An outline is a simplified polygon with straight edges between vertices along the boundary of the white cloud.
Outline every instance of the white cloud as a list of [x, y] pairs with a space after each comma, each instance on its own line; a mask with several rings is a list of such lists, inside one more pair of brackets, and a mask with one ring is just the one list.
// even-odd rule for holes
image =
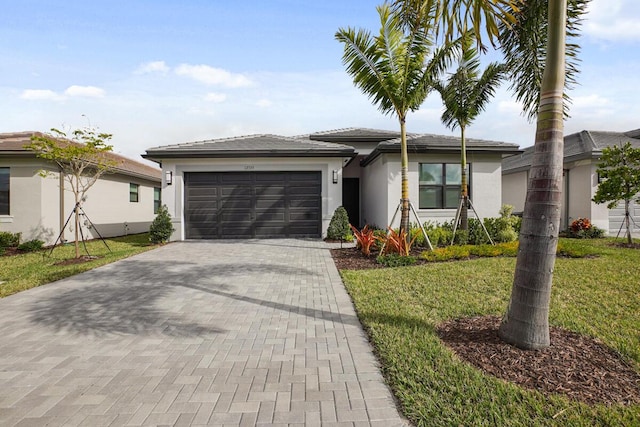
[[102, 89], [94, 86], [84, 86], [72, 85], [65, 90], [64, 94], [68, 96], [75, 97], [88, 97], [99, 98], [104, 96], [106, 92]]
[[162, 73], [167, 73], [170, 69], [164, 61], [155, 61], [142, 64], [134, 71], [135, 74], [139, 74]]
[[590, 94], [592, 95], [578, 96], [574, 97], [571, 104], [572, 108], [579, 109], [585, 109], [600, 108], [611, 105], [611, 101], [608, 99], [596, 94]]
[[198, 65], [180, 64], [175, 70], [176, 74], [179, 75], [188, 77], [205, 84], [233, 88], [246, 87], [252, 85], [252, 80], [241, 74], [237, 74], [218, 68], [211, 67], [207, 65]]
[[638, 42], [640, 39], [640, 5], [637, 0], [592, 0], [589, 4], [587, 14], [583, 26], [585, 33], [597, 39], [608, 41], [623, 41]]
[[257, 106], [263, 108], [267, 108], [273, 105], [272, 101], [263, 98], [263, 99], [258, 100], [255, 104]]
[[215, 103], [220, 103], [224, 102], [227, 98], [226, 94], [220, 93], [216, 93], [212, 92], [205, 95], [204, 99], [207, 101]]
[[54, 100], [56, 101], [61, 100], [64, 98], [52, 90], [28, 89], [24, 90], [20, 96], [20, 98], [28, 100]]

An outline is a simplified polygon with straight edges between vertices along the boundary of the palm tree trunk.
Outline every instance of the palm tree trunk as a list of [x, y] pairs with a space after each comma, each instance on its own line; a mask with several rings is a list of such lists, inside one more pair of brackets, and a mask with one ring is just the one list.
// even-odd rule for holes
[[406, 128], [405, 117], [401, 116], [399, 118], [401, 130], [401, 206], [401, 213], [400, 232], [406, 231], [408, 236], [410, 231], [409, 224], [410, 215], [409, 198], [408, 167], [408, 157], [406, 135]]
[[468, 230], [468, 183], [466, 167], [467, 160], [466, 157], [466, 151], [465, 128], [464, 126], [460, 126], [461, 130], [461, 192], [462, 204], [460, 218], [460, 230]]
[[545, 67], [541, 89], [540, 105], [538, 110], [535, 147], [523, 217], [516, 267], [510, 302], [505, 316], [500, 327], [499, 335], [504, 341], [524, 349], [544, 348], [550, 345], [548, 316], [552, 281], [557, 247], [562, 195], [563, 139], [563, 99], [567, 0], [549, 0], [548, 13], [548, 37]]

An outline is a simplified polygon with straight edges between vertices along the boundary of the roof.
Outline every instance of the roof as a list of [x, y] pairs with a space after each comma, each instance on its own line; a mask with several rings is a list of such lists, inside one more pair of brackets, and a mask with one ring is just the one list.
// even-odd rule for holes
[[267, 134], [257, 134], [244, 136], [207, 140], [150, 148], [143, 157], [154, 160], [163, 158], [200, 157], [321, 157], [346, 157], [355, 155], [354, 148], [346, 145], [300, 138], [296, 138]]
[[[28, 149], [23, 147], [31, 142], [31, 136], [45, 136], [42, 132], [26, 131], [25, 132], [5, 133], [0, 133], [0, 157], [10, 156], [21, 157], [34, 157], [35, 153]], [[161, 180], [161, 170], [155, 167], [138, 162], [121, 155], [111, 152], [107, 152], [106, 155], [118, 164], [114, 169], [116, 173], [150, 180], [158, 182]], [[60, 140], [70, 144], [76, 144], [75, 142], [65, 139]]]
[[[629, 141], [636, 148], [640, 148], [640, 128], [632, 131], [622, 132], [600, 131], [591, 131], [585, 130], [565, 136], [564, 139], [564, 163], [586, 159], [598, 159], [602, 154], [602, 148], [624, 144]], [[533, 157], [534, 147], [527, 147], [520, 155], [507, 158], [503, 160], [502, 168], [504, 173], [513, 173], [528, 169], [531, 165]]]
[[[409, 153], [431, 153], [435, 152], [444, 153], [460, 153], [460, 137], [429, 134], [416, 134], [407, 137], [407, 149]], [[466, 143], [467, 152], [474, 153], [488, 152], [506, 154], [515, 154], [520, 153], [519, 146], [516, 144], [498, 141], [467, 138]], [[376, 148], [368, 157], [363, 160], [362, 165], [365, 166], [370, 163], [383, 153], [398, 153], [401, 149], [401, 138], [395, 138], [393, 139], [380, 142]]]
[[345, 143], [356, 142], [379, 142], [400, 137], [400, 132], [394, 131], [370, 129], [368, 128], [347, 128], [318, 132], [308, 135], [309, 140]]

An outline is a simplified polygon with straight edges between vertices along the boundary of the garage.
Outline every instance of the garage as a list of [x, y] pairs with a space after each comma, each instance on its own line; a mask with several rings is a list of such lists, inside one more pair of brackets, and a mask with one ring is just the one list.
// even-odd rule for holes
[[185, 237], [189, 239], [262, 238], [283, 237], [321, 237], [322, 225], [321, 171], [293, 171], [275, 172], [265, 171], [263, 172], [184, 172], [184, 201]]

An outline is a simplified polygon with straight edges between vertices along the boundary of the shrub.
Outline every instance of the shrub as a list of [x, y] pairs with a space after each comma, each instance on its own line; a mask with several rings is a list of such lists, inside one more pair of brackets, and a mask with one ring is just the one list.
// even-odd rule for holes
[[408, 256], [415, 239], [409, 239], [406, 230], [397, 231], [389, 227], [388, 229], [388, 233], [381, 237], [375, 237], [384, 249], [384, 253], [380, 255], [395, 253], [404, 256]]
[[567, 231], [566, 236], [573, 238], [599, 238], [604, 237], [605, 231], [593, 225], [588, 218], [578, 218], [571, 223]]
[[334, 240], [344, 240], [350, 233], [351, 235], [348, 216], [346, 209], [340, 205], [334, 212], [327, 230], [327, 238]]
[[416, 263], [416, 258], [412, 256], [408, 255], [400, 255], [396, 253], [390, 253], [385, 255], [381, 255], [376, 258], [376, 260], [378, 263], [387, 267], [394, 267], [407, 266], [412, 265]]
[[357, 242], [357, 248], [366, 256], [370, 256], [371, 248], [375, 246], [376, 240], [373, 229], [370, 229], [367, 224], [360, 232], [357, 228], [350, 224], [352, 230]]
[[172, 234], [175, 230], [171, 222], [171, 217], [166, 206], [167, 205], [162, 205], [159, 209], [156, 217], [153, 221], [150, 227], [149, 233], [150, 233], [149, 237], [151, 242], [155, 244], [167, 242]]
[[16, 233], [6, 232], [0, 232], [0, 247], [16, 247], [20, 244], [21, 236], [20, 232]]
[[432, 251], [427, 251], [422, 253], [420, 256], [428, 261], [446, 261], [454, 259], [464, 259], [469, 258], [470, 254], [469, 246], [445, 246], [447, 247], [437, 248]]
[[43, 245], [44, 245], [44, 241], [43, 241], [35, 239], [23, 243], [19, 245], [18, 245], [17, 249], [20, 251], [25, 252], [31, 252], [36, 251], [42, 249]]

